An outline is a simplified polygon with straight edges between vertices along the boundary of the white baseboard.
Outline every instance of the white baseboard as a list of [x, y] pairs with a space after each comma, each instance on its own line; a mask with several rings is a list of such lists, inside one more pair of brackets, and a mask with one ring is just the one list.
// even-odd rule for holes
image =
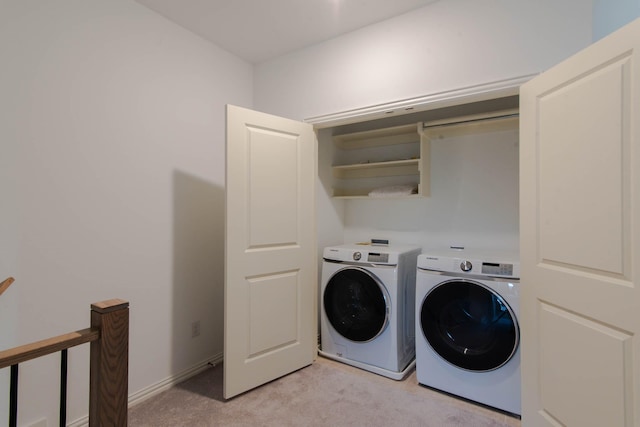
[[144, 401], [170, 388], [175, 385], [184, 381], [208, 368], [211, 364], [215, 365], [221, 363], [223, 358], [222, 353], [206, 359], [191, 367], [177, 374], [159, 382], [151, 385], [133, 394], [129, 395], [128, 402], [128, 406], [131, 407]]
[[[220, 353], [198, 363], [191, 367], [175, 375], [169, 377], [161, 381], [144, 388], [128, 396], [128, 407], [130, 408], [150, 398], [159, 394], [201, 372], [211, 365], [216, 365], [222, 362], [224, 354]], [[88, 426], [88, 415], [71, 422], [66, 426], [70, 427], [84, 427]]]

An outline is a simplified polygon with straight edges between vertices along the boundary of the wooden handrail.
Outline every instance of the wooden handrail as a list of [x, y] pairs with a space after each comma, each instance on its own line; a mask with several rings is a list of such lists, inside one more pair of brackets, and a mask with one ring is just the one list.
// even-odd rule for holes
[[24, 345], [0, 352], [0, 369], [16, 364], [24, 362], [79, 345], [96, 340], [100, 337], [100, 331], [96, 328], [87, 328], [55, 337]]
[[[65, 359], [67, 349], [84, 343], [91, 342], [90, 355], [89, 426], [127, 426], [128, 393], [129, 303], [119, 298], [91, 304], [91, 327], [2, 351], [0, 351], [0, 369], [11, 366], [12, 382], [11, 404], [14, 409], [14, 372], [16, 380], [15, 402], [17, 403], [17, 368], [20, 363], [60, 351]], [[16, 425], [17, 411], [12, 410], [9, 419], [11, 425]], [[3, 291], [14, 281], [10, 278], [2, 282]], [[66, 400], [61, 402], [61, 408], [66, 405]], [[66, 361], [64, 364], [66, 373]]]
[[6, 291], [10, 285], [14, 282], [14, 278], [13, 277], [9, 277], [2, 282], [0, 284], [0, 295]]

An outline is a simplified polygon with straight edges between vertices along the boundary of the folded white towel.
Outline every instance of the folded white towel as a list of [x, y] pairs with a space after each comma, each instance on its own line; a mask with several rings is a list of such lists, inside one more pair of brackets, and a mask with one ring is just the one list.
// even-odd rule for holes
[[417, 194], [417, 185], [409, 184], [405, 185], [394, 185], [377, 188], [367, 194], [371, 197], [391, 197], [404, 196], [413, 194]]

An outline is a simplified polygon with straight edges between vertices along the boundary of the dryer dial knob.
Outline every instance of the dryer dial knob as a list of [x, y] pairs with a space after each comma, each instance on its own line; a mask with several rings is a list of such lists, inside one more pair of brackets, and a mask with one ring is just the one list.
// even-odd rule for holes
[[462, 271], [467, 272], [471, 270], [472, 268], [472, 264], [470, 261], [466, 260], [462, 262], [461, 261], [460, 267]]
[[359, 261], [360, 260], [362, 256], [361, 252], [354, 252], [353, 254], [353, 258], [355, 261]]

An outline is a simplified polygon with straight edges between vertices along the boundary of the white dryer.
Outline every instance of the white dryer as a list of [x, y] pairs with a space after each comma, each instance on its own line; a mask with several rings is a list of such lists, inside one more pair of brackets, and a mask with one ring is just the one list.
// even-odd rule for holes
[[415, 246], [378, 246], [366, 244], [353, 244], [324, 248], [321, 287], [321, 355], [354, 366], [397, 380], [403, 379], [415, 366], [415, 282], [417, 258], [421, 249]]
[[518, 321], [519, 311], [519, 262], [517, 253], [511, 253], [490, 251], [470, 252], [463, 250], [428, 251], [418, 257], [416, 284], [416, 368], [417, 380], [421, 384], [517, 415], [521, 415], [520, 336]]

